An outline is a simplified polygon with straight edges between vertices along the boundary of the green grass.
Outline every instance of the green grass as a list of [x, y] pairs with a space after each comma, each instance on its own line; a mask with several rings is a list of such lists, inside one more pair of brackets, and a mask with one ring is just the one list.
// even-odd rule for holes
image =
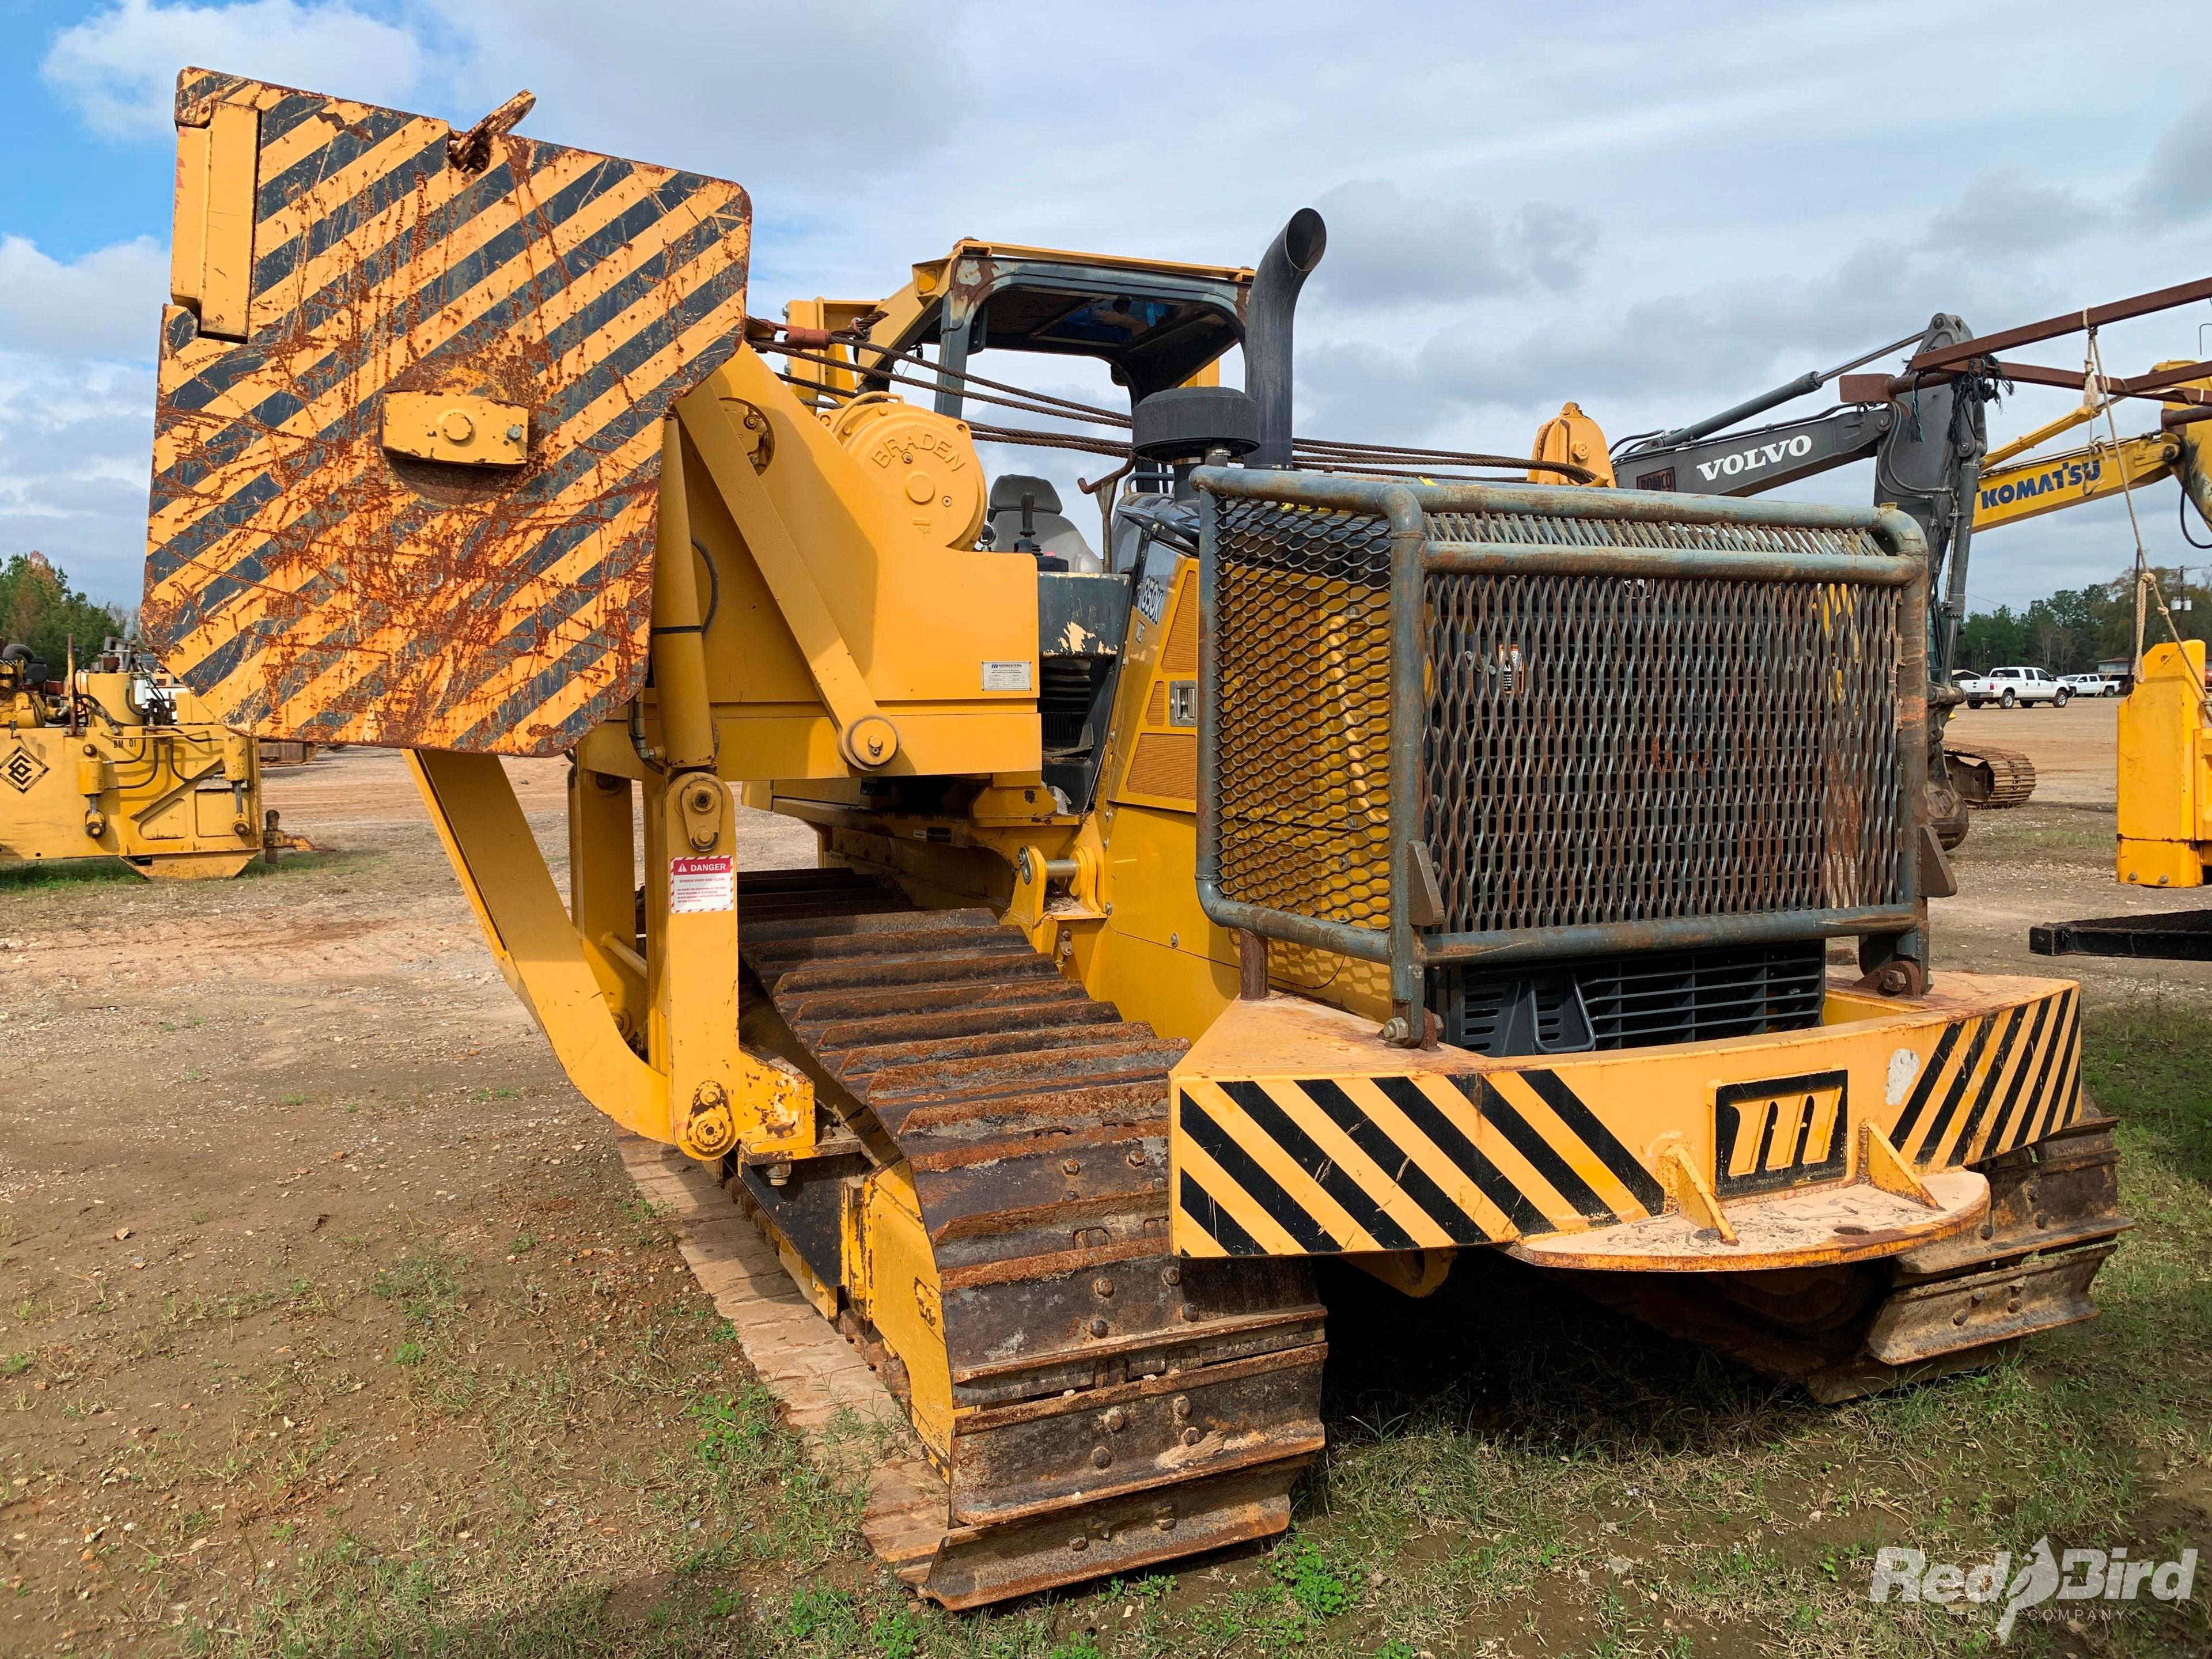
[[2116, 818], [2112, 808], [2091, 809], [2035, 801], [2012, 811], [1973, 813], [1966, 840], [1948, 855], [1962, 869], [1987, 865], [2014, 876], [2025, 866], [2061, 866], [2110, 873]]
[[[1391, 1637], [1445, 1653], [1455, 1641], [1505, 1633], [1534, 1606], [1575, 1607], [1583, 1622], [1546, 1629], [1571, 1651], [1662, 1652], [1672, 1643], [1808, 1655], [1972, 1651], [1990, 1639], [1985, 1624], [1866, 1601], [1873, 1551], [1901, 1542], [1964, 1564], [2051, 1535], [2054, 1545], [2128, 1543], [2133, 1553], [2212, 1540], [2201, 1508], [2212, 1450], [2212, 1021], [2188, 1003], [2142, 1003], [2088, 1015], [2085, 1071], [2091, 1090], [2119, 1120], [2124, 1207], [2137, 1224], [2098, 1281], [2099, 1320], [2034, 1340], [2017, 1359], [1981, 1372], [1829, 1409], [1621, 1321], [1559, 1300], [1547, 1284], [1499, 1261], [1464, 1262], [1422, 1316], [1366, 1298], [1375, 1329], [1334, 1315], [1330, 1452], [1301, 1494], [1301, 1528], [1351, 1566], [1375, 1568], [1398, 1589], [1383, 1620]], [[2100, 1653], [2160, 1655], [2212, 1647], [2203, 1595], [2181, 1611], [2137, 1602], [2096, 1631]], [[2008, 1650], [2033, 1653], [2067, 1636], [2063, 1626], [2021, 1626]]]
[[464, 1278], [469, 1266], [467, 1260], [447, 1250], [438, 1241], [431, 1240], [416, 1244], [398, 1262], [377, 1273], [370, 1287], [376, 1296], [394, 1304], [410, 1327], [434, 1333], [448, 1324], [465, 1310]]
[[383, 861], [383, 855], [349, 854], [342, 852], [300, 852], [289, 850], [280, 853], [274, 865], [260, 856], [252, 860], [235, 879], [264, 879], [351, 873]]
[[[966, 1616], [920, 1602], [870, 1559], [857, 1529], [872, 1441], [852, 1430], [817, 1456], [781, 1425], [773, 1397], [750, 1382], [702, 1387], [653, 1356], [724, 1328], [696, 1310], [671, 1310], [592, 1384], [665, 1398], [685, 1433], [651, 1466], [609, 1477], [600, 1491], [629, 1498], [629, 1568], [580, 1580], [536, 1539], [526, 1507], [486, 1551], [344, 1543], [305, 1559], [189, 1650], [222, 1659], [434, 1654], [455, 1659], [787, 1655], [804, 1659], [1448, 1659], [1486, 1654], [1825, 1658], [1993, 1654], [1990, 1619], [1867, 1601], [1874, 1552], [1899, 1543], [1970, 1566], [1998, 1548], [2125, 1542], [2133, 1554], [2212, 1545], [2203, 1504], [2212, 1461], [2212, 1018], [2191, 1003], [2142, 1003], [2088, 1014], [2085, 1075], [2104, 1108], [2118, 1115], [2125, 1208], [2137, 1223], [2099, 1281], [2100, 1320], [2044, 1337], [1990, 1370], [1832, 1408], [1602, 1310], [1500, 1256], [1469, 1256], [1426, 1302], [1381, 1297], [1358, 1274], [1322, 1275], [1332, 1304], [1327, 1451], [1296, 1493], [1293, 1530], [1271, 1545]], [[471, 1264], [434, 1242], [416, 1243], [372, 1281], [422, 1358], [405, 1370], [410, 1389], [470, 1374], [448, 1339], [466, 1326]], [[2212, 1583], [2181, 1609], [2139, 1601], [2078, 1636], [2059, 1624], [2022, 1622], [2003, 1654], [2165, 1656], [2212, 1650]], [[465, 1417], [524, 1448], [533, 1416], [570, 1409], [576, 1378], [475, 1376]]]
[[0, 860], [0, 890], [20, 893], [44, 890], [75, 889], [90, 886], [127, 885], [143, 888], [146, 880], [120, 860], [109, 855], [59, 860]]

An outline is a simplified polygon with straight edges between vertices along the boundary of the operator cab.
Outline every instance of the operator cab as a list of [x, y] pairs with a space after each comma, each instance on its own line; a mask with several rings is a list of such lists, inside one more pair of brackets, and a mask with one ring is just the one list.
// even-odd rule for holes
[[[919, 395], [909, 384], [937, 368], [934, 411], [967, 423], [978, 443], [1007, 443], [1003, 433], [1070, 431], [1034, 408], [1017, 410], [986, 399], [1006, 394], [965, 379], [970, 358], [987, 350], [1092, 358], [1104, 363], [1114, 385], [1127, 390], [1130, 410], [1151, 394], [1196, 382], [1213, 384], [1218, 359], [1242, 343], [1253, 270], [963, 240], [944, 258], [915, 265], [912, 283], [881, 302], [795, 301], [785, 312], [789, 325], [834, 331], [864, 331], [870, 344], [898, 356], [936, 347], [933, 364], [854, 362], [868, 351], [840, 345], [829, 352], [853, 368], [792, 362], [792, 378], [822, 387], [820, 404], [874, 391]], [[1039, 569], [1040, 684], [1044, 780], [1070, 812], [1086, 811], [1096, 793], [1121, 656], [1139, 580], [1150, 568], [1196, 550], [1196, 508], [1169, 502], [1169, 473], [1139, 460], [1109, 514], [1073, 510], [1052, 480], [1029, 473], [1004, 473], [991, 482], [979, 546], [1036, 559]]]
[[[1249, 270], [1119, 258], [963, 240], [944, 259], [915, 266], [915, 281], [879, 306], [880, 319], [868, 330], [872, 343], [899, 354], [935, 344], [941, 368], [962, 374], [971, 356], [987, 350], [1093, 357], [1106, 363], [1115, 384], [1128, 389], [1132, 404], [1153, 392], [1188, 383], [1242, 341], [1245, 298], [1253, 276]], [[964, 400], [957, 380], [937, 392], [938, 412], [963, 419]], [[878, 389], [886, 383], [877, 378], [863, 385]]]

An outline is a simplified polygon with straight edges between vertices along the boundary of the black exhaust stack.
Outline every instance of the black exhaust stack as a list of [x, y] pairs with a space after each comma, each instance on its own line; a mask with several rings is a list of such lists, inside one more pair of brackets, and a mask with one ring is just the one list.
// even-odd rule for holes
[[1273, 240], [1257, 268], [1248, 301], [1244, 343], [1246, 390], [1257, 406], [1260, 441], [1249, 465], [1285, 468], [1292, 465], [1293, 318], [1299, 290], [1326, 252], [1326, 226], [1321, 215], [1311, 208], [1299, 209]]

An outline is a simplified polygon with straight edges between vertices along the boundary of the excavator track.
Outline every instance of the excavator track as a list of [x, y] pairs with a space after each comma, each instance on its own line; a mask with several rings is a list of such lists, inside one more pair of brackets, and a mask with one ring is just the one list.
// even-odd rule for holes
[[2033, 796], [2038, 778], [2033, 763], [2024, 753], [1986, 745], [1967, 748], [1946, 745], [1944, 751], [1948, 771], [1956, 791], [1969, 807], [1982, 811], [2004, 810], [2022, 805]]
[[988, 910], [915, 908], [894, 884], [845, 869], [749, 873], [741, 879], [741, 960], [847, 1128], [829, 1158], [766, 1170], [731, 1164], [729, 1186], [783, 1251], [802, 1259], [818, 1307], [836, 1297], [840, 1323], [914, 1409], [915, 1365], [896, 1358], [844, 1287], [841, 1216], [870, 1169], [905, 1167], [934, 1260], [952, 1407], [948, 1443], [924, 1446], [945, 1488], [943, 1531], [892, 1562], [926, 1595], [957, 1609], [1269, 1536], [1288, 1524], [1290, 1486], [1319, 1449], [1323, 1312], [1302, 1262], [1182, 1261], [1168, 1245], [1168, 1071], [1186, 1048], [1093, 1000]]
[[2107, 1118], [2091, 1111], [2045, 1140], [1976, 1165], [1990, 1181], [1991, 1206], [1984, 1226], [1960, 1237], [1887, 1260], [1856, 1266], [1722, 1275], [1555, 1273], [1565, 1285], [1671, 1334], [1692, 1340], [1765, 1374], [1803, 1385], [1817, 1400], [1832, 1404], [1990, 1362], [2016, 1347], [2021, 1338], [2094, 1317], [2090, 1284], [2131, 1222], [2118, 1211], [2117, 1152]]

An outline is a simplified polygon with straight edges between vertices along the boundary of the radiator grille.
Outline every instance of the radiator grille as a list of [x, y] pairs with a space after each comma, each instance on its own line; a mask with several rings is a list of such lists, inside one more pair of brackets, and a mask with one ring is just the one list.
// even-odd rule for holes
[[1440, 1009], [1446, 1042], [1495, 1057], [1629, 1048], [1806, 1030], [1819, 1024], [1825, 993], [1824, 940], [1816, 939], [1765, 945], [1660, 951], [1570, 963], [1540, 969], [1495, 972], [1452, 969], [1443, 971]]
[[1271, 502], [1217, 498], [1215, 595], [1216, 811], [1222, 892], [1231, 899], [1378, 931], [1388, 927], [1389, 883], [1389, 550], [1387, 522], [1367, 515], [1286, 507]]
[[1427, 836], [1437, 872], [1447, 933], [1473, 933], [1879, 905], [1899, 900], [1899, 766], [1895, 698], [1896, 590], [1828, 584], [1586, 576], [1443, 575], [1429, 578], [1430, 704], [1424, 738]]

